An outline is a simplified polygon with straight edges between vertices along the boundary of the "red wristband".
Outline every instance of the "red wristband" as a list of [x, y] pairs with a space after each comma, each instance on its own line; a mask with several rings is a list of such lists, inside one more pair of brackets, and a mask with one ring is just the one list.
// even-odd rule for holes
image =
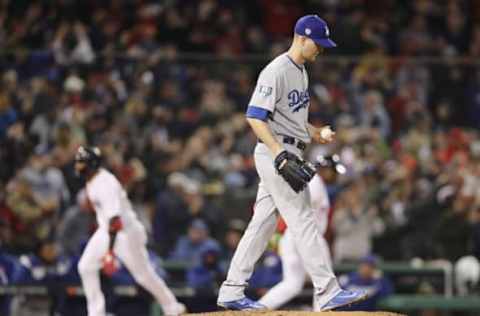
[[110, 220], [109, 231], [113, 233], [115, 233], [119, 231], [123, 228], [123, 224], [120, 217], [119, 216], [115, 216]]

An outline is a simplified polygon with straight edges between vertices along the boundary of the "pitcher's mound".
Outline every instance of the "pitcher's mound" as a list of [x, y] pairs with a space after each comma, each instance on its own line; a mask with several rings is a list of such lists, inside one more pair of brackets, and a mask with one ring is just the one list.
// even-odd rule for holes
[[390, 312], [323, 312], [319, 313], [303, 311], [262, 311], [250, 312], [228, 311], [220, 311], [218, 312], [203, 313], [193, 314], [188, 314], [191, 315], [220, 316], [244, 316], [248, 315], [257, 316], [320, 316], [318, 315], [325, 316], [407, 316]]

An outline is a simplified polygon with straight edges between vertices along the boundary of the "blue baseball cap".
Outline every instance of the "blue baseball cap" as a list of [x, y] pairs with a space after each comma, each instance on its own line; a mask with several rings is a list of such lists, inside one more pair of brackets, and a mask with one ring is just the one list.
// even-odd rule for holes
[[378, 257], [374, 255], [366, 255], [365, 257], [361, 258], [360, 263], [365, 264], [367, 264], [375, 267], [376, 266], [378, 265], [379, 261]]
[[329, 48], [336, 47], [336, 43], [329, 38], [330, 32], [327, 23], [317, 15], [307, 15], [300, 18], [296, 23], [294, 31], [296, 34], [307, 37], [313, 40], [317, 44], [325, 48]]

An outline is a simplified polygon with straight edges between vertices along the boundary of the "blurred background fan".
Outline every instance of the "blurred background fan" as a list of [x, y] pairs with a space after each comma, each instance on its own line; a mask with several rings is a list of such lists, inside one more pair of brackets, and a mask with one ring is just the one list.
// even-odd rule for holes
[[[269, 59], [287, 49], [297, 17], [316, 12], [326, 19], [337, 47], [308, 66], [310, 86], [310, 122], [319, 125], [331, 125], [337, 134], [335, 143], [310, 147], [307, 157], [321, 166], [335, 167], [335, 174], [322, 173], [333, 205], [327, 236], [332, 249], [337, 274], [354, 277], [353, 273], [388, 279], [389, 293], [376, 301], [373, 308], [406, 311], [411, 315], [479, 315], [478, 282], [480, 243], [480, 0], [438, 1], [362, 0], [160, 1], [136, 0], [78, 1], [0, 1], [0, 315], [86, 315], [76, 265], [86, 241], [95, 228], [95, 218], [73, 169], [74, 154], [80, 145], [99, 146], [106, 166], [121, 180], [149, 233], [152, 263], [192, 312], [215, 310], [215, 294], [253, 206], [258, 181], [251, 153], [257, 141], [243, 117], [258, 74]], [[113, 294], [108, 297], [108, 310], [115, 315], [156, 315], [159, 311], [123, 268], [125, 275], [102, 282]], [[280, 278], [273, 248], [257, 274], [257, 285], [264, 290]], [[310, 304], [311, 288], [307, 286], [304, 293], [287, 307], [297, 309]], [[366, 262], [373, 254], [378, 261]], [[352, 286], [369, 287], [361, 282]], [[262, 294], [252, 287], [253, 295]]]

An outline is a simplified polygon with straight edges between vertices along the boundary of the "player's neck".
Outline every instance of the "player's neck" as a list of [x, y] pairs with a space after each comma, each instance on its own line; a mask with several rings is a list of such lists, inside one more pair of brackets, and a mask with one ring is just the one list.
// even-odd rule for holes
[[303, 65], [305, 62], [305, 58], [303, 58], [301, 52], [300, 48], [295, 46], [296, 45], [292, 45], [287, 52], [287, 55], [298, 65]]

